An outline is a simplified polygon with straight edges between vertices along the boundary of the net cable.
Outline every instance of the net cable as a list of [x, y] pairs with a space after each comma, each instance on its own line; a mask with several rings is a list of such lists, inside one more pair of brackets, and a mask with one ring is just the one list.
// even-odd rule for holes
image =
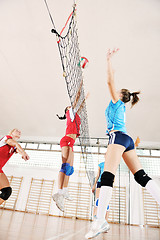
[[[76, 4], [73, 4], [73, 10], [67, 20], [65, 25], [60, 34], [56, 31], [55, 25], [46, 0], [44, 0], [46, 4], [49, 15], [53, 25], [54, 29], [51, 30], [52, 33], [56, 34], [58, 47], [60, 55], [62, 66], [63, 72], [63, 76], [65, 79], [68, 93], [72, 107], [75, 100], [80, 87], [81, 81], [82, 83], [80, 92], [80, 96], [77, 103], [75, 109], [75, 113], [79, 109], [83, 101], [83, 107], [79, 114], [81, 120], [80, 133], [79, 142], [80, 142], [83, 160], [90, 185], [93, 186], [93, 182], [95, 177], [94, 170], [94, 165], [91, 152], [90, 141], [89, 131], [88, 118], [86, 103], [85, 98], [85, 93], [83, 81], [83, 75], [81, 63], [81, 58], [78, 39], [78, 34], [76, 14]], [[68, 28], [64, 37], [62, 34], [68, 25]]]

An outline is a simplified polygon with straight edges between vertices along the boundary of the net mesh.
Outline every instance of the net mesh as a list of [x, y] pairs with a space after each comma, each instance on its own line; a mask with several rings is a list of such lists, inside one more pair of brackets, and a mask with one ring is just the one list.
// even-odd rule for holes
[[[67, 87], [68, 94], [70, 99], [71, 105], [73, 105], [77, 94], [80, 88], [81, 83], [83, 79], [82, 69], [81, 64], [81, 58], [78, 40], [77, 22], [76, 17], [76, 10], [74, 4], [73, 11], [71, 15], [70, 21], [68, 24], [68, 29], [66, 35], [63, 37], [54, 30], [51, 31], [57, 35], [57, 41], [61, 59], [63, 71], [63, 75], [65, 79]], [[94, 169], [93, 162], [91, 154], [87, 154], [90, 152], [90, 142], [88, 122], [86, 103], [84, 101], [83, 107], [79, 114], [81, 120], [80, 135], [79, 139], [84, 162], [86, 170], [91, 186], [93, 185], [94, 177]], [[74, 110], [77, 111], [85, 98], [85, 94], [83, 82], [82, 84], [79, 100]]]

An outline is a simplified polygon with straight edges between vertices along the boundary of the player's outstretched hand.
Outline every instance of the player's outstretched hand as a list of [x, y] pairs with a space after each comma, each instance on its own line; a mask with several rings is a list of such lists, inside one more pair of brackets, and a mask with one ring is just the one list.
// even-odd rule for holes
[[88, 92], [85, 98], [87, 100], [90, 95], [90, 93]]
[[26, 161], [30, 159], [30, 158], [26, 152], [24, 152], [22, 156], [22, 160], [23, 159]]
[[95, 184], [92, 188], [92, 193], [96, 192], [95, 191], [95, 187], [96, 189]]
[[109, 49], [108, 48], [107, 56], [107, 60], [109, 60], [113, 55], [119, 51], [119, 48], [114, 48], [113, 50]]

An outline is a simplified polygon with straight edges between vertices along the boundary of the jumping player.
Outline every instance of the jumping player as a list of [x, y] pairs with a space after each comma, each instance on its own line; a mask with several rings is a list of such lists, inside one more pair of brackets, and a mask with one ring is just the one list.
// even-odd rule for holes
[[18, 153], [23, 156], [21, 157], [25, 160], [29, 160], [29, 156], [17, 142], [21, 135], [21, 133], [18, 129], [14, 129], [9, 133], [10, 134], [5, 136], [1, 139], [0, 140], [0, 205], [6, 200], [9, 198], [12, 192], [12, 188], [11, 188], [8, 180], [2, 169], [9, 159], [14, 153]]
[[134, 143], [131, 137], [127, 135], [126, 131], [125, 120], [125, 103], [129, 102], [131, 101], [132, 108], [139, 100], [138, 94], [141, 92], [135, 92], [131, 93], [128, 89], [122, 89], [117, 92], [115, 88], [114, 77], [113, 70], [111, 64], [111, 58], [119, 49], [112, 51], [109, 50], [107, 55], [108, 71], [108, 81], [107, 81], [110, 94], [111, 94], [111, 100], [107, 108], [105, 113], [106, 117], [109, 137], [109, 146], [108, 144], [105, 160], [104, 172], [101, 177], [101, 187], [99, 199], [99, 203], [97, 211], [97, 219], [93, 222], [90, 230], [85, 236], [86, 239], [90, 239], [105, 231], [109, 230], [109, 225], [105, 219], [106, 209], [108, 205], [112, 195], [113, 184], [117, 168], [119, 164], [122, 156], [130, 171], [131, 170], [137, 183], [146, 188], [156, 201], [160, 204], [160, 189], [156, 182], [147, 175], [143, 169], [137, 156], [135, 148]]
[[60, 144], [62, 153], [62, 163], [58, 179], [58, 192], [53, 195], [53, 199], [55, 202], [58, 208], [62, 211], [64, 211], [64, 197], [68, 200], [72, 200], [68, 192], [68, 187], [69, 177], [73, 174], [74, 170], [73, 165], [74, 160], [74, 156], [73, 147], [76, 139], [80, 134], [80, 128], [81, 120], [79, 116], [79, 114], [83, 107], [86, 99], [88, 98], [88, 94], [86, 97], [82, 102], [76, 113], [75, 111], [75, 107], [76, 107], [80, 97], [81, 89], [83, 81], [81, 81], [79, 89], [75, 98], [75, 100], [71, 108], [71, 106], [66, 107], [64, 116], [60, 117], [57, 115], [60, 120], [67, 119], [67, 124], [65, 136], [60, 140]]

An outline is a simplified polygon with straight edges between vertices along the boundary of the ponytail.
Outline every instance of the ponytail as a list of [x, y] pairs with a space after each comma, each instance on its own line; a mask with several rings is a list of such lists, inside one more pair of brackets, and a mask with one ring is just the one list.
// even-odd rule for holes
[[56, 116], [61, 120], [65, 120], [66, 118], [66, 113], [68, 109], [68, 107], [66, 107], [64, 111], [65, 113], [63, 117], [60, 117], [57, 113]]
[[132, 108], [139, 100], [139, 97], [136, 95], [140, 94], [140, 91], [136, 92], [130, 93], [130, 96], [132, 96], [131, 105]]
[[66, 115], [65, 113], [63, 117], [61, 117], [57, 114], [55, 115], [61, 120], [65, 120], [66, 119]]
[[130, 92], [128, 89], [121, 89], [122, 99], [121, 100], [125, 103], [129, 102], [130, 100], [131, 102], [131, 108], [139, 101], [139, 97], [136, 95], [140, 94], [140, 91], [131, 93]]

